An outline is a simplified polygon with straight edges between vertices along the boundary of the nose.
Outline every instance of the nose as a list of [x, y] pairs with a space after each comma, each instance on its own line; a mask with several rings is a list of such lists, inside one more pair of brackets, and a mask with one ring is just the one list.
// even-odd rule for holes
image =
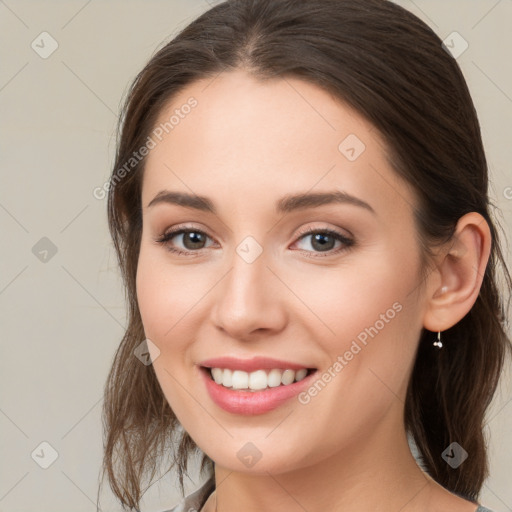
[[249, 340], [260, 334], [274, 334], [283, 330], [287, 321], [287, 312], [290, 308], [285, 306], [286, 298], [286, 293], [290, 293], [269, 266], [265, 251], [256, 260], [249, 263], [235, 253], [229, 270], [225, 276], [215, 288], [214, 305], [212, 309], [212, 319], [215, 327], [231, 337], [240, 340]]

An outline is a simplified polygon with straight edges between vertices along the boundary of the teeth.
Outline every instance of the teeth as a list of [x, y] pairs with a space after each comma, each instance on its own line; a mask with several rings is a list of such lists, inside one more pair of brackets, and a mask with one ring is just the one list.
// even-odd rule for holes
[[308, 370], [304, 368], [296, 371], [291, 369], [285, 369], [257, 370], [250, 373], [244, 371], [218, 368], [211, 368], [211, 376], [216, 383], [235, 390], [247, 390], [256, 391], [265, 389], [268, 387], [276, 387], [282, 385], [288, 385], [294, 382], [297, 382], [305, 378]]
[[276, 387], [280, 385], [281, 383], [282, 371], [278, 369], [271, 369], [267, 377], [267, 383], [269, 387]]

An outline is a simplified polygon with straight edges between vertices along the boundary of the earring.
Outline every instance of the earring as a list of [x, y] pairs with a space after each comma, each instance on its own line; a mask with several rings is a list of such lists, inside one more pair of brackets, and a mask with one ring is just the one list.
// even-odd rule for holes
[[442, 344], [440, 337], [440, 330], [438, 333], [437, 339], [438, 340], [433, 342], [433, 346], [437, 346], [439, 350], [440, 349], [441, 349], [443, 345]]

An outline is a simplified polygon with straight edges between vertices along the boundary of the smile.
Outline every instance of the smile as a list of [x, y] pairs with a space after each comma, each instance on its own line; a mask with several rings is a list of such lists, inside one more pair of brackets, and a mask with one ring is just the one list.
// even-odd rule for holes
[[[261, 369], [248, 372], [241, 370], [233, 370], [229, 368], [198, 366], [199, 372], [207, 393], [212, 401], [219, 407], [225, 411], [237, 415], [258, 415], [266, 413], [284, 405], [310, 386], [317, 373], [317, 369], [300, 368], [296, 370], [275, 368], [269, 369]], [[252, 389], [248, 386], [256, 387], [258, 389]]]
[[234, 370], [227, 368], [216, 368], [209, 368], [211, 377], [216, 383], [226, 388], [234, 390], [242, 390], [257, 391], [280, 386], [286, 386], [303, 379], [314, 370], [305, 368], [297, 370], [287, 369], [282, 370], [277, 368], [270, 369], [259, 369], [255, 371], [249, 372], [241, 370]]

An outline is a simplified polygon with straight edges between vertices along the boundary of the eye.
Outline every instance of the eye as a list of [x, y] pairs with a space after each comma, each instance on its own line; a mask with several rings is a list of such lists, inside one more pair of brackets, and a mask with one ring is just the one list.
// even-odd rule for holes
[[[166, 232], [161, 236], [155, 242], [165, 245], [168, 250], [174, 253], [188, 256], [193, 255], [205, 247], [204, 245], [207, 238], [210, 238], [205, 232], [198, 229], [188, 228], [189, 229], [181, 228], [177, 228]], [[171, 246], [171, 239], [181, 237], [181, 242], [184, 246], [185, 250]]]
[[[309, 257], [323, 257], [332, 255], [348, 249], [356, 242], [352, 239], [332, 229], [310, 228], [298, 233], [301, 235], [298, 242], [303, 241], [310, 237], [310, 241], [304, 245], [314, 248], [313, 251], [307, 249], [301, 249], [307, 252], [313, 252], [327, 253], [325, 254], [315, 254]], [[340, 246], [335, 250], [333, 250], [336, 242], [339, 242]]]
[[[300, 248], [304, 253], [317, 253], [312, 256], [307, 257], [323, 257], [332, 255], [348, 249], [355, 244], [354, 240], [332, 229], [310, 228], [299, 232], [300, 237], [296, 243], [300, 243], [310, 237], [312, 238], [308, 244], [313, 250], [306, 248]], [[155, 240], [158, 243], [164, 245], [169, 251], [179, 255], [190, 256], [196, 256], [201, 251], [206, 248], [205, 244], [208, 239], [212, 239], [204, 231], [193, 228], [178, 227], [168, 231]], [[181, 237], [181, 243], [184, 247], [184, 249], [175, 246], [172, 240]], [[333, 250], [337, 241], [341, 245], [335, 250]]]

